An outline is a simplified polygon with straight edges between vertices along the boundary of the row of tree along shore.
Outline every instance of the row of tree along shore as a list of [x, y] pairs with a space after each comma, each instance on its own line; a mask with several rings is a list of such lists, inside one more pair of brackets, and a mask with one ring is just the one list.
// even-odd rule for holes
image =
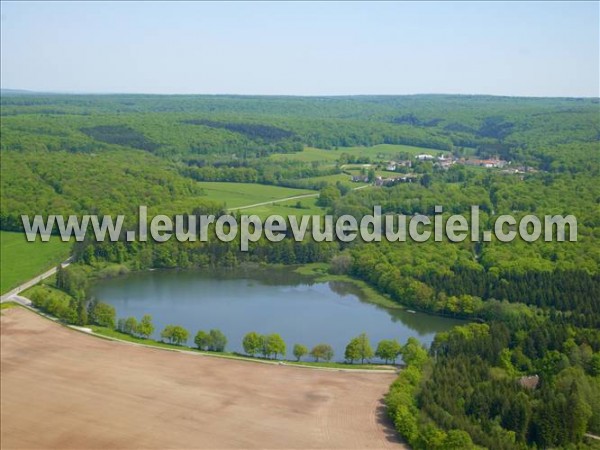
[[[33, 287], [29, 294], [34, 306], [68, 323], [81, 326], [94, 325], [141, 339], [149, 339], [156, 332], [152, 317], [146, 313], [139, 321], [136, 317], [121, 318], [117, 320], [115, 308], [111, 305], [92, 299], [88, 304], [61, 291], [46, 285]], [[363, 364], [368, 363], [375, 357], [387, 364], [395, 364], [400, 355], [405, 359], [404, 348], [397, 340], [388, 339], [382, 340], [373, 348], [366, 333], [362, 334], [350, 340], [345, 349], [344, 356], [345, 362], [350, 364], [359, 363]], [[245, 356], [269, 359], [285, 359], [288, 347], [282, 337], [276, 333], [263, 335], [253, 331], [246, 334], [241, 342]], [[193, 338], [195, 345], [200, 351], [225, 352], [228, 340], [220, 329], [199, 330]], [[297, 362], [306, 357], [312, 357], [315, 362], [331, 362], [334, 358], [334, 350], [330, 344], [320, 343], [311, 348], [296, 342], [292, 348], [293, 355]], [[160, 342], [178, 346], [186, 346], [191, 336], [190, 332], [182, 326], [169, 324], [160, 333]], [[58, 273], [58, 284], [62, 282], [66, 271], [62, 270]], [[414, 345], [420, 345], [417, 339], [411, 337]]]
[[[388, 364], [395, 364], [399, 356], [403, 354], [404, 347], [396, 340], [389, 339], [381, 340], [374, 350], [366, 333], [362, 333], [349, 341], [346, 347], [344, 357], [346, 363], [353, 364], [359, 361], [361, 364], [370, 363], [375, 356]], [[287, 344], [280, 335], [276, 333], [263, 335], [253, 331], [246, 334], [242, 341], [243, 352], [248, 356], [269, 359], [285, 358], [287, 353]], [[146, 314], [139, 321], [134, 317], [122, 318], [117, 321], [116, 328], [118, 332], [145, 339], [149, 338], [155, 331], [151, 316]], [[201, 351], [218, 352], [225, 352], [228, 340], [222, 331], [218, 329], [212, 329], [208, 331], [199, 330], [194, 337], [195, 346]], [[315, 362], [324, 361], [328, 362], [334, 359], [334, 351], [330, 344], [323, 343], [317, 344], [311, 349], [302, 344], [295, 343], [292, 350], [294, 358], [298, 361], [307, 356], [312, 357]], [[189, 331], [180, 325], [166, 325], [160, 334], [161, 342], [182, 346], [186, 345], [190, 337]], [[410, 338], [409, 342], [413, 345], [420, 345], [415, 338]]]

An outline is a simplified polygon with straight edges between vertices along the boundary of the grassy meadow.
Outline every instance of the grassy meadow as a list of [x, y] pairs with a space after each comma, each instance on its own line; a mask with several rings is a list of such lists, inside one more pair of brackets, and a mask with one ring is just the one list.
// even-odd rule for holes
[[206, 194], [204, 198], [218, 202], [224, 203], [227, 208], [233, 208], [297, 196], [316, 193], [315, 191], [304, 189], [296, 189], [277, 186], [248, 183], [214, 182], [199, 182], [198, 186], [202, 188]]
[[379, 160], [384, 161], [389, 160], [395, 157], [400, 153], [406, 153], [413, 155], [424, 153], [435, 155], [448, 153], [441, 150], [404, 145], [384, 144], [381, 144], [370, 147], [365, 146], [347, 147], [342, 147], [332, 150], [328, 150], [311, 147], [307, 147], [301, 152], [290, 154], [277, 153], [270, 156], [271, 160], [284, 161], [282, 160], [308, 162], [331, 162], [332, 164], [338, 160], [343, 153], [357, 157], [369, 157], [373, 160]]
[[[323, 176], [313, 177], [307, 178], [306, 180], [317, 183], [320, 182], [326, 182], [332, 184], [337, 184], [338, 182], [349, 187], [354, 188], [362, 186], [367, 185], [367, 183], [357, 182], [351, 182], [351, 176], [345, 173], [341, 173], [339, 174], [327, 175]], [[360, 169], [356, 172], [359, 173]]]
[[63, 242], [57, 237], [52, 236], [49, 242], [27, 242], [24, 233], [16, 232], [0, 231], [1, 266], [0, 275], [0, 292], [4, 293], [24, 282], [40, 274], [66, 259], [70, 252], [71, 244]]
[[282, 202], [276, 202], [272, 204], [260, 206], [239, 210], [239, 213], [244, 214], [255, 214], [264, 219], [270, 215], [274, 215], [276, 214], [285, 217], [289, 215], [318, 215], [324, 213], [324, 209], [316, 205], [318, 197], [314, 196], [295, 200], [290, 200]]

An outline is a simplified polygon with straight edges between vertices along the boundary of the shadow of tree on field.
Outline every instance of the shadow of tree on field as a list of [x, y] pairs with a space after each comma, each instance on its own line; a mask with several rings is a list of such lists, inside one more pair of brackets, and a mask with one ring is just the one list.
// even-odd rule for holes
[[395, 429], [392, 421], [388, 414], [384, 399], [380, 399], [380, 400], [376, 410], [376, 415], [377, 421], [382, 427], [385, 434], [385, 437], [388, 442], [396, 443], [406, 445], [401, 439]]

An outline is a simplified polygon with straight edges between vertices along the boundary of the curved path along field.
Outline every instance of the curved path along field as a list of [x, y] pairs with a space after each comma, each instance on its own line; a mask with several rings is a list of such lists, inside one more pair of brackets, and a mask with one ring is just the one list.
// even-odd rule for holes
[[321, 371], [283, 366], [260, 364], [172, 352], [99, 339], [61, 326], [22, 308], [15, 307], [1, 312], [1, 445], [3, 449], [20, 448], [268, 448], [289, 449], [354, 448], [402, 448], [386, 419], [381, 400], [396, 375], [387, 373], [357, 373]]
[[[317, 193], [312, 193], [310, 194], [305, 194], [284, 198], [266, 201], [249, 205], [228, 208], [228, 211], [234, 211], [246, 209], [278, 203], [300, 199], [313, 197], [317, 197], [321, 194]], [[360, 190], [371, 186], [369, 185], [365, 185], [357, 187], [350, 189], [354, 191], [356, 190]]]
[[[18, 294], [27, 289], [33, 286], [55, 274], [57, 270], [57, 267], [54, 267], [40, 275], [16, 287], [10, 291], [0, 297], [0, 303], [7, 301], [16, 301], [22, 304], [23, 300], [23, 297], [19, 297]], [[72, 258], [70, 257], [64, 262], [60, 264], [64, 268], [68, 266], [71, 262]], [[26, 299], [27, 300], [25, 304], [31, 303]]]

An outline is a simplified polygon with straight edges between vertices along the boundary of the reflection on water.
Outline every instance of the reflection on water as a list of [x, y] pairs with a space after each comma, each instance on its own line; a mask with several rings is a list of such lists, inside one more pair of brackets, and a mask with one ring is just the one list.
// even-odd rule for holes
[[227, 270], [189, 271], [156, 271], [133, 273], [123, 277], [100, 281], [93, 289], [97, 297], [115, 306], [118, 317], [141, 316], [147, 313], [152, 315], [156, 326], [154, 338], [158, 338], [163, 327], [168, 324], [182, 325], [190, 331], [191, 337], [189, 344], [193, 345], [193, 337], [199, 329], [220, 328], [229, 339], [227, 350], [242, 351], [241, 340], [246, 332], [280, 333], [288, 345], [288, 357], [294, 343], [302, 343], [310, 348], [321, 341], [333, 345], [336, 360], [342, 360], [345, 346], [350, 339], [361, 332], [367, 332], [374, 347], [380, 339], [396, 338], [403, 343], [412, 335], [429, 346], [436, 332], [444, 331], [461, 322], [456, 320], [386, 308], [368, 302], [357, 285], [345, 282], [314, 282], [311, 278], [298, 274], [289, 268], [246, 268]]

